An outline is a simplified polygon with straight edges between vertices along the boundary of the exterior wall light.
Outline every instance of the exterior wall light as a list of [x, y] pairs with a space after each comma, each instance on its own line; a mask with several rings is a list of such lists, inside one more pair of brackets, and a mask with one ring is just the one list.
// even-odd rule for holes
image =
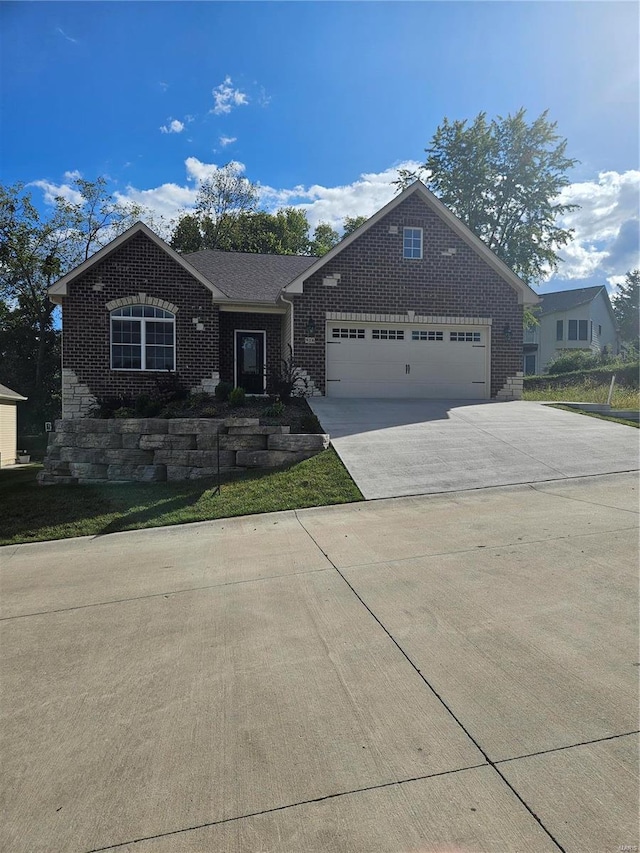
[[305, 330], [305, 335], [308, 337], [314, 337], [316, 330], [315, 322], [312, 316], [309, 317]]
[[505, 324], [504, 328], [503, 329], [503, 334], [506, 341], [511, 341], [512, 337], [512, 330], [509, 324]]

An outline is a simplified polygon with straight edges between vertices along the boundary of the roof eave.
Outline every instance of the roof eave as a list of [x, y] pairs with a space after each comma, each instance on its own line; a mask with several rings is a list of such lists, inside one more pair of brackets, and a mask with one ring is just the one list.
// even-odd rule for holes
[[68, 295], [68, 285], [79, 276], [83, 274], [95, 264], [100, 262], [138, 233], [142, 233], [153, 242], [207, 289], [209, 290], [217, 301], [228, 301], [228, 296], [221, 291], [208, 279], [143, 223], [138, 221], [130, 228], [117, 237], [77, 267], [69, 272], [48, 289], [49, 297], [54, 304], [62, 304], [62, 299]]
[[506, 265], [441, 202], [420, 181], [416, 181], [381, 209], [355, 231], [340, 242], [314, 264], [284, 287], [283, 291], [291, 293], [303, 293], [304, 281], [316, 272], [411, 195], [418, 192], [426, 203], [456, 232], [461, 239], [477, 251], [492, 268], [517, 291], [519, 304], [534, 305], [540, 301], [538, 294]]

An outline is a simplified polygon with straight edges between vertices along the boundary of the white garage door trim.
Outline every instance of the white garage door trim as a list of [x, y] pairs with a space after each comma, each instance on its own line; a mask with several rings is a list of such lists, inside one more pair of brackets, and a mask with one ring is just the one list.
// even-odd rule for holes
[[491, 325], [476, 318], [436, 318], [416, 317], [408, 323], [406, 315], [393, 320], [387, 315], [352, 315], [349, 320], [333, 317], [326, 320], [325, 341], [326, 362], [325, 371], [326, 396], [436, 399], [490, 399], [491, 381]]

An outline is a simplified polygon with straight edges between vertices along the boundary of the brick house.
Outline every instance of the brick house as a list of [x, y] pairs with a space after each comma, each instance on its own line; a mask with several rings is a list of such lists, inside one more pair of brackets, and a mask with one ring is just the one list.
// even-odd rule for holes
[[50, 290], [51, 299], [63, 307], [63, 418], [83, 417], [99, 396], [148, 394], [160, 372], [174, 371], [184, 388], [212, 392], [219, 381], [231, 382], [254, 394], [268, 393], [270, 379], [291, 346], [313, 392], [330, 396], [473, 399], [512, 399], [519, 396], [522, 372], [523, 306], [538, 303], [538, 297], [421, 184], [417, 181], [321, 258], [204, 251], [180, 256], [142, 223], [138, 223], [57, 282]]

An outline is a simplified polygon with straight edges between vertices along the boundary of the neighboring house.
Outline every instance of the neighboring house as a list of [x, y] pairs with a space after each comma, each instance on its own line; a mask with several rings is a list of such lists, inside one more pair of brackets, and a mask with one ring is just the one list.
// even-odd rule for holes
[[536, 314], [540, 325], [524, 331], [524, 374], [541, 374], [553, 360], [563, 354], [578, 349], [597, 353], [606, 349], [615, 355], [618, 351], [618, 338], [614, 314], [606, 287], [600, 286], [553, 292], [541, 295], [541, 303]]
[[5, 386], [0, 384], [0, 467], [16, 464], [17, 458], [17, 403], [28, 399]]
[[184, 388], [212, 392], [221, 379], [242, 387], [250, 394], [264, 394], [290, 345], [313, 393], [347, 397], [506, 399], [520, 396], [523, 306], [537, 304], [539, 298], [420, 183], [416, 182], [321, 258], [204, 251], [180, 256], [140, 222], [53, 285], [50, 298], [63, 306], [63, 418], [85, 416], [96, 397], [150, 393], [162, 371], [174, 371]]

